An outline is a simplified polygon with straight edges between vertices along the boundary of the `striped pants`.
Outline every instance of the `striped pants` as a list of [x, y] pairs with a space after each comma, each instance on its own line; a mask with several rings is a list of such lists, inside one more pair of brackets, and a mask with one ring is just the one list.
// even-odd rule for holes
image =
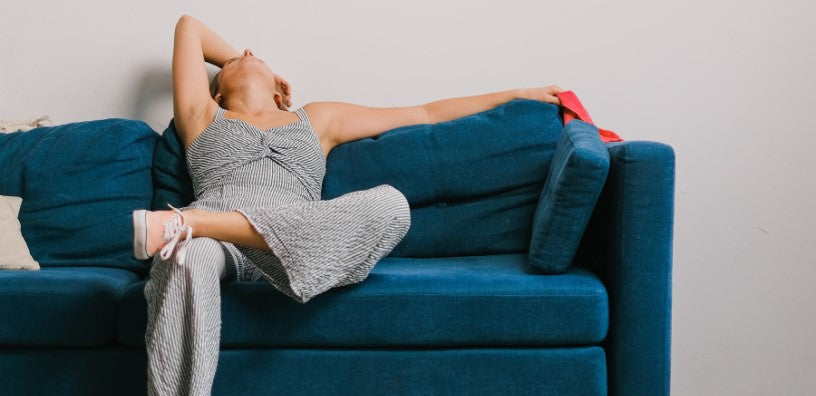
[[[406, 234], [410, 226], [410, 210], [405, 197], [393, 187], [382, 186], [349, 193], [334, 199], [248, 210], [248, 217], [268, 242], [290, 242], [290, 246], [303, 246], [302, 241], [313, 242], [311, 250], [286, 252], [290, 260], [293, 255], [302, 255], [301, 261], [291, 259], [289, 269], [295, 279], [286, 279], [280, 260], [269, 252], [204, 237], [190, 239], [184, 266], [155, 256], [144, 291], [147, 302], [147, 329], [145, 337], [148, 359], [148, 395], [210, 395], [214, 380], [220, 347], [221, 317], [221, 282], [225, 280], [250, 281], [266, 281], [297, 302], [303, 303], [331, 288], [362, 282], [380, 259], [390, 253]], [[288, 244], [281, 244], [281, 250], [285, 250]], [[272, 234], [283, 239], [271, 239]]]
[[145, 339], [148, 356], [148, 395], [210, 395], [216, 370], [220, 345], [221, 315], [220, 281], [238, 279], [245, 260], [233, 244], [204, 237], [196, 237], [189, 241], [186, 264], [182, 266], [172, 261], [164, 261], [156, 254], [144, 292], [147, 301], [148, 317]]

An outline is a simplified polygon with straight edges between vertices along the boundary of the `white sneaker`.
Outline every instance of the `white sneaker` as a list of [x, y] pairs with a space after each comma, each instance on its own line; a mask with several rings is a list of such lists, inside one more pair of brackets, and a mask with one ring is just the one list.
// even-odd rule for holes
[[[159, 253], [162, 259], [167, 260], [174, 256], [177, 264], [183, 265], [186, 255], [186, 246], [188, 241], [192, 239], [192, 227], [188, 225], [186, 219], [181, 211], [168, 203], [168, 205], [175, 213], [171, 217], [164, 221], [162, 243]], [[133, 210], [133, 229], [134, 233], [133, 246], [134, 255], [137, 259], [145, 260], [153, 256], [155, 253], [148, 252], [147, 247], [148, 236], [153, 227], [159, 224], [148, 224], [148, 210]], [[186, 235], [182, 241], [182, 235]]]

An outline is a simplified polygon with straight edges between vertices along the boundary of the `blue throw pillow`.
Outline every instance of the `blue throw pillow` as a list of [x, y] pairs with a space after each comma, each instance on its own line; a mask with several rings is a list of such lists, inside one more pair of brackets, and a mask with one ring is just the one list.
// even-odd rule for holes
[[132, 210], [150, 206], [153, 193], [151, 171], [153, 151], [159, 136], [145, 122], [122, 119], [106, 119], [39, 128], [28, 131], [0, 135], [0, 195], [22, 196], [23, 201], [19, 216], [22, 233], [34, 258], [43, 266], [95, 266], [124, 268], [138, 271], [146, 269], [148, 263], [135, 259], [132, 254]]
[[440, 123], [408, 126], [387, 131], [378, 136], [349, 142], [334, 148], [327, 159], [327, 172], [323, 186], [323, 199], [330, 199], [352, 191], [366, 189], [383, 183], [392, 185], [406, 195], [411, 208], [412, 224], [406, 236], [389, 255], [393, 257], [437, 257], [527, 252], [530, 246], [532, 221], [557, 143], [563, 132], [563, 123], [557, 106], [539, 101], [517, 99], [479, 113]]
[[167, 204], [169, 203], [175, 207], [185, 207], [195, 200], [191, 178], [187, 167], [185, 151], [176, 130], [172, 119], [161, 135], [153, 156], [153, 171], [154, 193], [151, 206], [152, 210], [169, 210]]
[[544, 188], [541, 194], [535, 214], [529, 253], [529, 263], [536, 269], [544, 273], [553, 274], [563, 273], [569, 268], [607, 177], [610, 163], [608, 150], [601, 140], [596, 127], [582, 121], [574, 120], [568, 123], [557, 147]]

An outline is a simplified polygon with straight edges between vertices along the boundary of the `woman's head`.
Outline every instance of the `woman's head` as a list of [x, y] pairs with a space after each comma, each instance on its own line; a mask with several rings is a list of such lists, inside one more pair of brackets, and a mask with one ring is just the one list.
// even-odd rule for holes
[[287, 83], [273, 72], [263, 61], [255, 57], [251, 50], [247, 49], [240, 56], [232, 58], [226, 61], [219, 72], [215, 76], [210, 85], [210, 92], [212, 97], [221, 107], [229, 109], [231, 105], [236, 105], [240, 104], [246, 107], [252, 107], [257, 106], [259, 101], [263, 103], [272, 100], [280, 110], [287, 110], [287, 105], [285, 97], [288, 87], [283, 87]]

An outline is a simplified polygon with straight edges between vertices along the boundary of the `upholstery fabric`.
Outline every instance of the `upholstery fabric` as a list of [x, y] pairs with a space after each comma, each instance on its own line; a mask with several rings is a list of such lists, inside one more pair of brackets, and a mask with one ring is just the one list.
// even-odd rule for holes
[[19, 210], [23, 200], [19, 197], [4, 196], [0, 195], [0, 241], [2, 241], [2, 249], [0, 249], [0, 269], [25, 270], [37, 270], [40, 268], [38, 263], [32, 258], [26, 243], [21, 233], [21, 227], [18, 218]]
[[96, 266], [125, 268], [144, 271], [147, 263], [134, 258], [132, 254], [132, 210], [149, 207], [152, 195], [151, 161], [158, 135], [145, 122], [123, 119], [108, 119], [74, 123], [51, 127], [41, 127], [27, 131], [0, 135], [0, 168], [4, 174], [0, 181], [0, 194], [22, 197], [23, 202], [19, 215], [22, 233], [33, 257], [42, 266]]
[[113, 341], [119, 300], [126, 288], [140, 278], [132, 271], [115, 268], [83, 267], [44, 267], [39, 271], [0, 271], [0, 346], [101, 346]]
[[[606, 395], [606, 369], [603, 349], [597, 345], [571, 348], [507, 348], [495, 347], [473, 348], [407, 349], [398, 348], [380, 349], [320, 349], [226, 350], [221, 353], [212, 395], [249, 394], [320, 395], [412, 395], [423, 394], [446, 395]], [[252, 370], [246, 369], [247, 362], [252, 362]]]
[[381, 184], [390, 184], [405, 194], [412, 208], [412, 226], [405, 238], [391, 252], [390, 257], [440, 257], [527, 252], [530, 244], [531, 220], [558, 141], [564, 130], [557, 106], [535, 100], [517, 99], [479, 113], [440, 123], [415, 125], [393, 129], [375, 137], [362, 139], [337, 146], [329, 154], [323, 189], [323, 198], [333, 198], [351, 191], [369, 188]]
[[125, 396], [136, 395], [143, 396], [147, 393], [146, 386], [146, 354], [144, 349], [125, 348], [114, 345], [90, 348], [60, 347], [43, 348], [39, 347], [1, 347], [0, 352], [0, 394], [12, 396], [22, 395], [51, 396]]
[[610, 165], [609, 176], [574, 262], [585, 264], [600, 276], [609, 293], [610, 314], [609, 333], [605, 344], [609, 368], [610, 395], [651, 394], [668, 396], [670, 386], [672, 261], [674, 210], [675, 155], [671, 146], [656, 142], [630, 141], [619, 143], [609, 143]]
[[186, 162], [186, 155], [182, 144], [178, 136], [173, 120], [171, 120], [167, 128], [163, 131], [154, 151], [152, 174], [154, 185], [154, 193], [151, 206], [151, 210], [168, 210], [168, 203], [178, 208], [186, 206], [195, 199], [191, 179]]
[[607, 149], [598, 136], [597, 127], [582, 121], [574, 120], [568, 123], [557, 147], [553, 161], [533, 219], [531, 243], [529, 247], [529, 262], [535, 269], [548, 274], [560, 274], [565, 272], [571, 263], [607, 177], [609, 168], [609, 155]]
[[[212, 394], [217, 396], [277, 394], [310, 396], [327, 395], [414, 395], [418, 394], [471, 395], [606, 395], [606, 368], [603, 348], [596, 346], [556, 348], [474, 348], [404, 349], [227, 349], [221, 351]], [[4, 394], [14, 395], [63, 396], [144, 395], [146, 391], [146, 357], [144, 349], [105, 346], [97, 348], [6, 348], [0, 355], [0, 369]]]
[[[427, 346], [519, 345], [539, 346], [592, 344], [603, 340], [607, 332], [608, 306], [605, 288], [593, 274], [583, 268], [573, 268], [565, 275], [549, 276], [530, 273], [526, 268], [527, 254], [505, 255], [421, 259], [411, 258], [385, 258], [376, 265], [363, 283], [331, 289], [306, 304], [296, 304], [265, 282], [224, 282], [222, 288], [222, 345], [227, 348], [272, 346], [276, 347]], [[123, 298], [118, 325], [118, 338], [125, 346], [144, 345], [145, 317], [144, 281], [130, 287]]]

